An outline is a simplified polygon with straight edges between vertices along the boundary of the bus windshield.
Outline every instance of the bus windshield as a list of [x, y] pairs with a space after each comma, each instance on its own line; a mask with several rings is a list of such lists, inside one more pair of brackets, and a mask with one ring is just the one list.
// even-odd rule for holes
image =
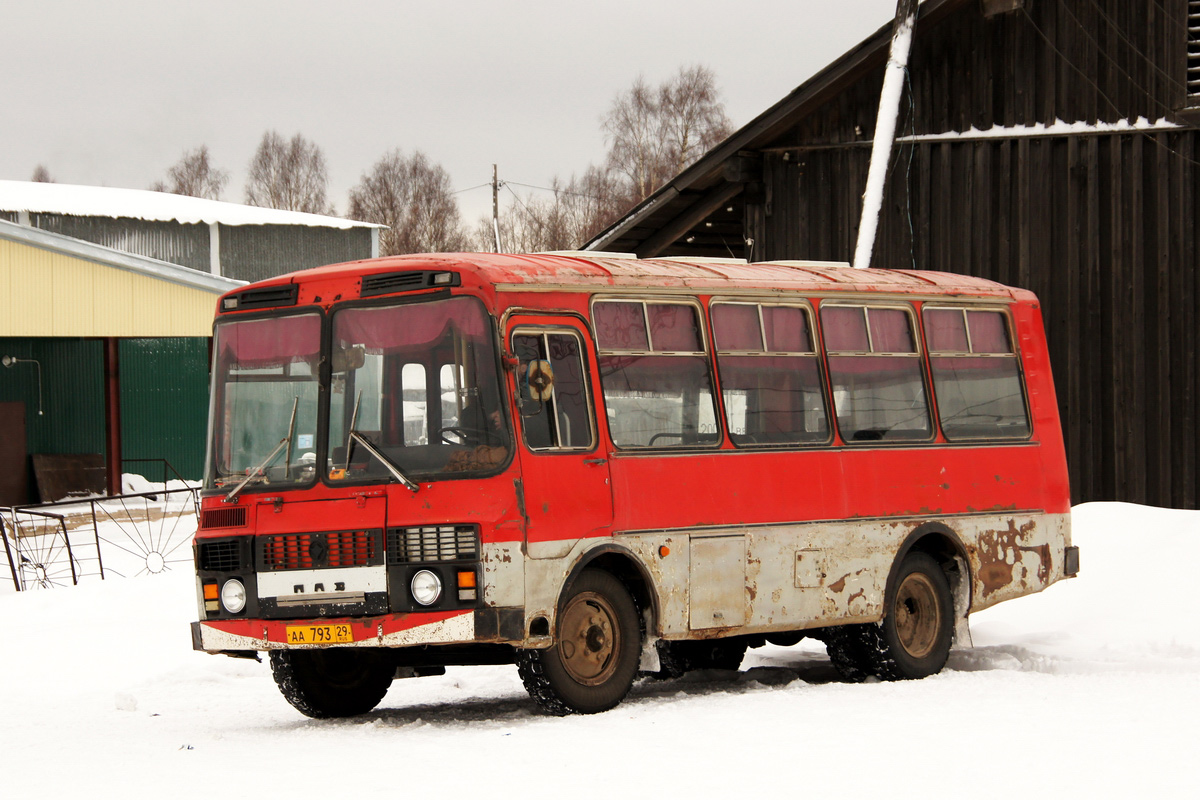
[[214, 343], [215, 353], [214, 386], [210, 425], [212, 446], [205, 481], [205, 489], [232, 487], [249, 478], [248, 483], [294, 484], [310, 482], [315, 475], [321, 319], [318, 314], [312, 313], [273, 318], [225, 322], [217, 326]]
[[326, 474], [331, 481], [386, 481], [387, 465], [357, 441], [361, 436], [404, 475], [419, 479], [491, 472], [507, 462], [511, 440], [503, 412], [492, 324], [479, 300], [462, 296], [435, 301], [342, 309], [333, 314], [328, 440]]

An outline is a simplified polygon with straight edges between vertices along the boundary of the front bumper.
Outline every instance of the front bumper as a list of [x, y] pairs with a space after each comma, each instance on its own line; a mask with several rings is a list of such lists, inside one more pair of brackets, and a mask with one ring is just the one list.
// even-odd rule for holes
[[191, 623], [193, 649], [211, 653], [244, 654], [249, 651], [280, 649], [301, 649], [325, 646], [289, 644], [288, 627], [318, 625], [348, 625], [354, 641], [336, 645], [340, 647], [409, 647], [427, 645], [452, 645], [482, 643], [520, 644], [523, 639], [524, 611], [518, 608], [485, 608], [481, 609], [392, 614], [358, 618], [286, 620], [242, 619], [208, 620]]

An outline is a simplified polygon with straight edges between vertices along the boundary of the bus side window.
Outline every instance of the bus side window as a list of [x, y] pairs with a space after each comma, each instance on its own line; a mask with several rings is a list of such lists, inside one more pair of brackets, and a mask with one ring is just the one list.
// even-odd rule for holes
[[594, 444], [593, 428], [581, 342], [575, 333], [563, 331], [522, 332], [513, 335], [513, 353], [518, 358], [519, 410], [526, 445], [532, 450], [574, 450], [591, 449]]
[[610, 434], [617, 448], [714, 446], [722, 440], [717, 422], [713, 378], [706, 353], [699, 306], [693, 301], [595, 300], [592, 308], [599, 353], [599, 365]]
[[829, 430], [822, 392], [819, 362], [814, 346], [808, 312], [804, 307], [721, 301], [712, 303], [711, 315], [718, 356], [718, 367], [731, 441], [740, 446], [826, 442]]
[[1018, 359], [1009, 334], [1005, 316], [1000, 310], [928, 307], [922, 311], [934, 390], [943, 432], [948, 440], [980, 438], [1026, 439], [1031, 433]]
[[932, 432], [921, 359], [908, 308], [824, 304], [820, 311], [836, 412], [842, 436], [846, 442], [861, 442], [930, 439]]

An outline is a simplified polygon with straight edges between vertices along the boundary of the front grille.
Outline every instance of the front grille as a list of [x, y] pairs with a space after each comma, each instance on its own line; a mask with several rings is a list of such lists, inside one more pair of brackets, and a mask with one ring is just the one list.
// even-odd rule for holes
[[393, 565], [420, 562], [471, 560], [478, 559], [478, 541], [475, 527], [471, 525], [401, 528], [389, 529], [388, 534], [387, 563]]
[[247, 517], [245, 505], [235, 507], [229, 507], [206, 509], [201, 512], [200, 529], [206, 529], [240, 527], [245, 526]]
[[376, 540], [369, 531], [349, 531], [327, 534], [328, 553], [328, 566], [332, 567], [349, 566], [364, 566], [376, 559]]
[[259, 565], [261, 570], [272, 571], [338, 567], [356, 567], [380, 563], [380, 531], [360, 530], [324, 533], [278, 534], [261, 538]]
[[198, 549], [198, 565], [200, 570], [223, 572], [235, 571], [242, 566], [240, 556], [240, 543], [236, 540], [224, 540], [226, 541], [200, 543]]
[[260, 560], [260, 569], [267, 571], [298, 569], [311, 569], [314, 565], [311, 552], [313, 541], [312, 534], [285, 534], [266, 537], [262, 540], [262, 556]]

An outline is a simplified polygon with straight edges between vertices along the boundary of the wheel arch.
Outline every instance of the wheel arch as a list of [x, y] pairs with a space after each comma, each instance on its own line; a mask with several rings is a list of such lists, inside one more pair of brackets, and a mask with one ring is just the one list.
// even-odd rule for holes
[[640, 560], [633, 552], [615, 543], [609, 542], [590, 549], [583, 553], [569, 571], [560, 588], [556, 609], [560, 607], [564, 596], [581, 573], [587, 569], [598, 569], [610, 573], [623, 584], [633, 598], [639, 612], [650, 614], [645, 622], [648, 632], [656, 629], [659, 616], [659, 600], [651, 577]]
[[955, 618], [966, 618], [971, 605], [973, 581], [970, 572], [970, 562], [966, 548], [955, 531], [943, 522], [932, 521], [921, 524], [908, 535], [898, 550], [889, 571], [885, 592], [889, 593], [894, 590], [896, 575], [906, 557], [911, 553], [924, 553], [936, 561], [948, 581], [955, 606]]

